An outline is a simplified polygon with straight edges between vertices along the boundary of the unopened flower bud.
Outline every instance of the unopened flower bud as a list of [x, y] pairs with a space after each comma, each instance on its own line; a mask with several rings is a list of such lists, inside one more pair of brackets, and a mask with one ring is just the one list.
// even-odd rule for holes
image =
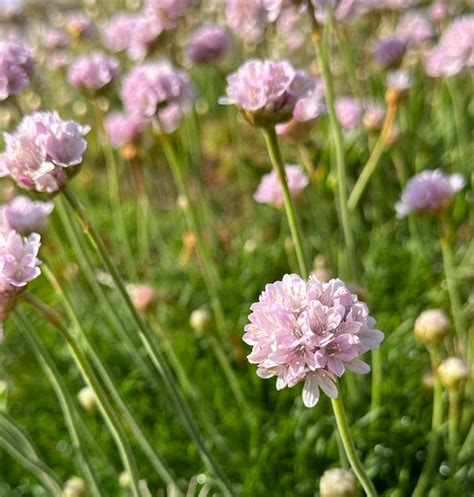
[[442, 362], [438, 368], [437, 371], [438, 376], [443, 386], [448, 389], [456, 390], [462, 388], [467, 380], [468, 376], [468, 369], [465, 363], [462, 359], [455, 357], [449, 357]]
[[355, 497], [357, 496], [355, 479], [350, 471], [338, 468], [333, 468], [324, 472], [320, 480], [320, 497]]
[[146, 312], [155, 307], [157, 303], [158, 297], [156, 290], [152, 287], [148, 285], [142, 284], [136, 285], [128, 285], [127, 287], [130, 297], [135, 308], [141, 312]]
[[75, 476], [66, 481], [64, 486], [63, 493], [63, 497], [84, 497], [86, 494], [86, 490], [87, 490], [85, 482], [80, 478]]
[[450, 323], [447, 317], [443, 311], [438, 309], [429, 309], [422, 312], [415, 321], [414, 328], [414, 333], [417, 338], [426, 345], [439, 345], [448, 333], [450, 329]]
[[96, 397], [92, 389], [88, 387], [84, 387], [77, 393], [77, 398], [82, 407], [88, 412], [94, 412], [97, 406], [96, 401]]
[[130, 488], [131, 481], [129, 473], [126, 471], [124, 471], [120, 473], [119, 478], [119, 483], [120, 487], [125, 489]]
[[183, 195], [178, 195], [177, 199], [177, 203], [178, 207], [184, 211], [188, 209], [189, 205], [188, 199]]
[[206, 309], [200, 308], [202, 309], [197, 309], [192, 312], [190, 318], [190, 325], [196, 332], [200, 333], [204, 332], [208, 328], [211, 323], [212, 319], [210, 312]]

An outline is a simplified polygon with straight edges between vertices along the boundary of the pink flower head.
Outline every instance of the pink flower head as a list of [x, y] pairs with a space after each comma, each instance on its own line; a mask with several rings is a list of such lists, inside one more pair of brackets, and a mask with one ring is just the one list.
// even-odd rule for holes
[[93, 35], [94, 31], [94, 27], [92, 21], [87, 15], [79, 11], [71, 12], [67, 17], [65, 21], [68, 32], [75, 38], [89, 38]]
[[183, 71], [174, 68], [166, 60], [161, 62], [147, 63], [138, 66], [131, 70], [125, 78], [122, 86], [121, 95], [125, 108], [129, 113], [146, 118], [158, 117], [157, 124], [166, 132], [172, 132], [178, 127], [182, 116], [185, 110], [194, 100], [194, 90], [187, 74]]
[[14, 308], [22, 291], [24, 290], [29, 282], [37, 277], [40, 273], [39, 265], [40, 261], [36, 258], [40, 247], [40, 235], [35, 233], [30, 235], [26, 238], [22, 238], [19, 234], [12, 230], [2, 233], [0, 231], [0, 340], [3, 335], [3, 322]]
[[331, 398], [338, 397], [336, 378], [342, 376], [346, 369], [359, 373], [368, 373], [369, 365], [357, 358], [369, 350], [377, 348], [383, 339], [383, 333], [374, 329], [375, 321], [369, 314], [366, 304], [362, 302], [338, 279], [332, 279], [326, 283], [319, 280], [312, 276], [306, 281], [296, 274], [286, 274], [282, 280], [271, 284], [267, 284], [258, 301], [251, 306], [250, 323], [246, 325], [243, 340], [253, 348], [248, 357], [249, 362], [258, 365], [257, 375], [264, 379], [277, 376], [276, 389], [291, 387], [304, 380], [303, 401], [307, 407], [312, 407], [319, 401], [319, 387]]
[[373, 103], [369, 103], [365, 111], [363, 118], [363, 122], [364, 126], [369, 132], [380, 131], [382, 128], [385, 116], [385, 108], [378, 104]]
[[62, 31], [56, 28], [49, 27], [44, 30], [42, 37], [43, 46], [48, 50], [52, 50], [65, 47], [69, 44], [69, 39], [67, 35]]
[[[281, 209], [284, 205], [283, 194], [279, 180], [275, 171], [264, 175], [258, 188], [254, 195], [254, 199], [260, 203], [267, 203]], [[300, 166], [296, 165], [286, 165], [285, 170], [289, 191], [293, 198], [297, 198], [305, 187], [308, 185], [308, 178]]]
[[193, 3], [194, 0], [145, 0], [145, 8], [153, 12], [164, 20], [168, 25], [166, 29], [169, 29], [174, 26], [178, 18], [184, 16]]
[[421, 45], [431, 39], [434, 34], [434, 29], [429, 19], [421, 11], [409, 10], [401, 17], [396, 29], [396, 36], [407, 43], [414, 45]]
[[388, 72], [385, 80], [386, 86], [390, 89], [396, 90], [398, 92], [406, 92], [410, 88], [411, 84], [411, 77], [409, 72], [405, 69], [399, 69]]
[[421, 213], [429, 215], [436, 215], [448, 206], [453, 196], [464, 187], [465, 182], [462, 176], [458, 174], [454, 174], [449, 176], [445, 175], [439, 168], [435, 170], [427, 170], [420, 173], [411, 178], [408, 183], [401, 196], [401, 201], [397, 202], [396, 206], [397, 216], [400, 218], [404, 217], [413, 212]]
[[133, 304], [138, 311], [144, 312], [148, 311], [155, 307], [158, 302], [158, 293], [152, 286], [144, 284], [132, 284], [127, 286], [127, 290], [129, 294]]
[[120, 68], [118, 60], [114, 57], [110, 57], [99, 51], [86, 55], [80, 56], [73, 61], [69, 69], [67, 78], [69, 83], [76, 88], [92, 91], [100, 90], [117, 78]]
[[234, 104], [238, 107], [249, 122], [260, 127], [270, 127], [289, 120], [292, 116], [297, 101], [307, 95], [312, 86], [312, 81], [301, 71], [296, 71], [289, 62], [252, 59], [247, 62], [234, 73], [227, 77], [227, 96], [219, 99], [220, 104]]
[[468, 69], [474, 66], [474, 15], [465, 15], [454, 20], [443, 33], [439, 42], [428, 55], [425, 62], [425, 70], [428, 75], [433, 77], [448, 76], [452, 76], [458, 74], [464, 69]]
[[0, 207], [0, 223], [3, 222], [4, 230], [13, 230], [23, 236], [26, 236], [32, 233], [43, 233], [46, 228], [46, 222], [49, 215], [54, 210], [54, 204], [51, 202], [33, 201], [28, 197], [19, 195], [13, 198], [7, 205]]
[[377, 43], [374, 49], [374, 56], [377, 63], [385, 67], [390, 67], [399, 63], [404, 55], [406, 47], [406, 42], [403, 40], [395, 37], [391, 37], [380, 41]]
[[114, 112], [105, 117], [104, 125], [106, 133], [113, 147], [119, 148], [132, 142], [138, 137], [143, 130], [147, 122], [142, 117], [131, 114], [120, 112]]
[[130, 42], [136, 25], [136, 15], [125, 12], [122, 12], [115, 15], [110, 19], [108, 21], [103, 28], [102, 37], [104, 44], [107, 48], [113, 52], [120, 52], [125, 50], [130, 46]]
[[336, 98], [335, 104], [336, 116], [342, 128], [347, 131], [357, 128], [360, 124], [363, 116], [363, 108], [360, 101], [357, 98], [349, 96], [344, 96]]
[[9, 96], [18, 94], [22, 90], [29, 84], [29, 79], [32, 75], [34, 70], [34, 60], [27, 49], [22, 45], [14, 41], [0, 41], [0, 101], [8, 98]]
[[77, 171], [76, 166], [82, 162], [82, 157], [87, 147], [87, 143], [83, 137], [91, 129], [87, 126], [82, 126], [74, 121], [66, 121], [60, 118], [57, 112], [38, 112], [24, 117], [14, 134], [5, 134], [6, 149], [0, 156], [0, 177], [9, 175], [18, 185], [29, 190], [47, 193], [54, 193], [60, 190]]
[[189, 60], [195, 64], [210, 64], [216, 62], [221, 59], [229, 52], [231, 45], [231, 39], [228, 32], [222, 27], [215, 25], [201, 26], [201, 28], [194, 32], [186, 48], [186, 53]]

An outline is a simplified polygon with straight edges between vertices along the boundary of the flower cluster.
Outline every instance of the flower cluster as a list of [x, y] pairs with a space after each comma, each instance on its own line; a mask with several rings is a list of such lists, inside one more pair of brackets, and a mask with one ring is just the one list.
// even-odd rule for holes
[[104, 121], [104, 127], [107, 135], [113, 147], [119, 148], [131, 143], [138, 137], [143, 130], [147, 122], [147, 121], [139, 116], [122, 112], [113, 112], [106, 117]]
[[32, 75], [34, 70], [34, 60], [27, 49], [22, 45], [14, 41], [0, 41], [0, 101], [8, 98], [9, 96], [17, 94], [29, 84], [29, 79]]
[[166, 132], [173, 132], [178, 126], [184, 111], [193, 102], [195, 94], [190, 79], [184, 71], [175, 69], [170, 63], [163, 61], [143, 64], [136, 67], [130, 71], [124, 80], [121, 92], [121, 97], [126, 110], [130, 113], [145, 118], [157, 118], [156, 125]]
[[69, 69], [68, 76], [69, 83], [76, 88], [92, 91], [100, 90], [117, 78], [120, 68], [118, 60], [114, 57], [110, 57], [101, 52], [96, 51], [90, 54], [81, 56], [74, 60]]
[[26, 287], [29, 282], [34, 279], [40, 274], [39, 263], [37, 256], [40, 246], [40, 235], [35, 233], [26, 238], [22, 238], [19, 234], [12, 230], [4, 233], [0, 232], [0, 339], [3, 335], [3, 322], [14, 308], [21, 293]]
[[399, 20], [395, 33], [398, 38], [405, 41], [408, 44], [416, 46], [421, 45], [430, 40], [434, 34], [434, 30], [430, 21], [422, 11], [415, 11], [409, 10]]
[[75, 122], [61, 119], [57, 112], [37, 112], [23, 118], [14, 134], [4, 134], [6, 149], [0, 156], [0, 177], [9, 176], [20, 186], [26, 189], [51, 194], [59, 191], [78, 170], [77, 166], [82, 162], [82, 157], [87, 147], [87, 143], [83, 137], [91, 129], [87, 126], [82, 126]]
[[378, 42], [374, 49], [374, 55], [376, 62], [385, 67], [389, 67], [398, 64], [401, 60], [405, 52], [406, 46], [406, 42], [403, 40], [396, 37], [390, 37], [385, 39]]
[[467, 15], [462, 17], [455, 19], [447, 29], [443, 33], [439, 42], [428, 55], [425, 62], [425, 69], [427, 74], [433, 77], [448, 76], [452, 76], [459, 73], [464, 69], [468, 69], [474, 66], [474, 15]]
[[465, 182], [462, 176], [458, 174], [454, 174], [449, 176], [445, 175], [439, 168], [435, 170], [426, 170], [414, 176], [408, 183], [401, 196], [401, 200], [396, 205], [396, 209], [398, 217], [404, 217], [412, 212], [416, 212], [429, 215], [436, 215], [441, 211], [448, 206], [454, 194], [461, 190], [464, 186]]
[[280, 281], [267, 285], [256, 303], [251, 306], [250, 323], [246, 325], [243, 340], [253, 348], [248, 357], [249, 362], [258, 365], [257, 374], [263, 378], [277, 377], [276, 388], [292, 387], [304, 379], [303, 402], [308, 407], [312, 407], [319, 401], [319, 387], [329, 396], [335, 398], [338, 394], [335, 378], [342, 376], [346, 369], [359, 373], [367, 373], [370, 367], [358, 358], [361, 354], [378, 347], [383, 339], [383, 332], [374, 329], [375, 321], [369, 314], [366, 304], [358, 300], [357, 296], [350, 292], [341, 280], [333, 279], [325, 284], [312, 276], [306, 281], [296, 274], [288, 274]]
[[357, 128], [360, 124], [363, 117], [363, 108], [359, 99], [351, 96], [341, 96], [336, 99], [335, 106], [336, 116], [343, 130], [348, 131]]
[[17, 232], [22, 236], [26, 236], [32, 233], [43, 233], [46, 228], [46, 222], [49, 215], [54, 210], [54, 204], [51, 202], [33, 201], [28, 197], [20, 195], [15, 197], [6, 205], [0, 207], [0, 230], [3, 231], [13, 230]]
[[216, 62], [227, 54], [231, 46], [231, 38], [226, 30], [216, 25], [208, 25], [197, 30], [192, 36], [186, 48], [186, 53], [189, 60], [195, 64], [208, 64]]
[[[260, 203], [266, 203], [274, 206], [278, 208], [282, 208], [284, 204], [283, 193], [278, 177], [275, 171], [264, 175], [258, 188], [254, 195], [254, 199]], [[286, 165], [285, 170], [289, 191], [293, 198], [297, 198], [305, 187], [308, 185], [308, 178], [302, 169], [299, 165]]]
[[295, 106], [298, 100], [306, 96], [313, 87], [313, 81], [305, 75], [303, 71], [295, 70], [288, 61], [274, 61], [253, 59], [248, 61], [235, 72], [227, 77], [227, 96], [219, 99], [220, 104], [235, 104], [242, 112], [245, 118], [254, 125], [261, 127], [271, 127], [279, 123], [287, 121], [292, 117]]

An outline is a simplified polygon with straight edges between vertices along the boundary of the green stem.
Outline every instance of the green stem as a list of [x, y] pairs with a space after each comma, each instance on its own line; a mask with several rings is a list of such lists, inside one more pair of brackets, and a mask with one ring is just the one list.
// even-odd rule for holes
[[449, 412], [448, 417], [449, 433], [448, 437], [449, 441], [449, 453], [450, 469], [451, 475], [455, 473], [458, 448], [458, 428], [459, 406], [459, 394], [457, 388], [451, 388], [448, 390], [449, 398]]
[[340, 395], [337, 399], [332, 399], [332, 406], [337, 425], [345, 451], [349, 460], [351, 467], [368, 497], [377, 497], [377, 493], [371, 481], [366, 473], [358, 456], [354, 445]]
[[131, 477], [131, 489], [134, 497], [141, 497], [138, 472], [133, 454], [125, 433], [120, 421], [108, 399], [100, 383], [89, 362], [79, 346], [75, 338], [48, 306], [31, 295], [28, 295], [28, 301], [40, 315], [51, 323], [59, 332], [67, 342], [71, 352], [84, 380], [94, 393], [99, 408], [119, 451], [125, 469]]
[[382, 376], [382, 364], [381, 353], [380, 349], [375, 349], [371, 351], [372, 363], [372, 370], [371, 403], [370, 410], [373, 411], [377, 410], [381, 405]]
[[91, 464], [87, 449], [84, 442], [81, 439], [81, 434], [85, 428], [69, 392], [52, 357], [42, 343], [38, 335], [24, 317], [20, 313], [18, 327], [36, 356], [56, 393], [68, 430], [74, 449], [78, 459], [78, 464], [82, 471], [87, 481], [91, 494], [96, 497], [101, 497], [103, 494], [95, 470]]
[[131, 301], [122, 279], [111, 259], [100, 237], [89, 220], [85, 211], [71, 190], [66, 187], [64, 194], [82, 226], [84, 233], [91, 245], [101, 258], [105, 266], [109, 272], [124, 303], [136, 324], [139, 337], [156, 369], [160, 374], [177, 412], [183, 424], [196, 445], [202, 458], [211, 471], [215, 474], [219, 484], [226, 494], [230, 496], [234, 495], [231, 485], [222, 469], [208, 448], [185, 399], [182, 396], [176, 385], [175, 380], [160, 352], [157, 348], [148, 325], [136, 309]]
[[263, 130], [264, 136], [272, 165], [278, 177], [282, 190], [283, 194], [285, 211], [294, 245], [300, 272], [304, 279], [308, 279], [308, 274], [300, 227], [293, 201], [289, 190], [284, 166], [275, 129]]

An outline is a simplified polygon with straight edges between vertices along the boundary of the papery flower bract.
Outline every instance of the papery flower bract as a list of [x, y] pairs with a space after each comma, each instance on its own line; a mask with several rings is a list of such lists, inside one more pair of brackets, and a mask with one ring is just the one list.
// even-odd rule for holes
[[120, 71], [120, 66], [118, 60], [114, 57], [108, 56], [101, 52], [96, 51], [87, 55], [80, 56], [73, 61], [69, 69], [67, 77], [69, 83], [76, 88], [92, 91], [96, 91], [102, 89], [116, 79]]
[[9, 176], [20, 186], [29, 190], [47, 193], [54, 193], [60, 190], [78, 170], [76, 166], [82, 162], [82, 157], [87, 147], [87, 143], [83, 137], [91, 128], [80, 125], [74, 121], [68, 121], [61, 119], [57, 112], [38, 112], [24, 117], [13, 134], [4, 133], [6, 148], [0, 156], [0, 177]]
[[335, 106], [336, 116], [342, 128], [347, 131], [356, 128], [360, 125], [363, 115], [363, 109], [361, 103], [357, 98], [349, 96], [342, 96], [337, 98], [336, 97]]
[[3, 230], [13, 230], [17, 232], [22, 236], [26, 236], [32, 233], [43, 233], [46, 228], [47, 218], [54, 208], [54, 204], [51, 202], [33, 201], [28, 197], [20, 195], [15, 197], [6, 205], [0, 207], [0, 224], [3, 223]]
[[411, 77], [409, 72], [405, 69], [397, 69], [399, 70], [394, 70], [387, 73], [385, 80], [386, 86], [391, 89], [395, 90], [399, 92], [404, 92], [410, 88], [411, 84]]
[[123, 112], [114, 112], [105, 117], [104, 123], [104, 127], [107, 135], [113, 147], [119, 148], [133, 142], [140, 134], [148, 122], [141, 117], [136, 115]]
[[420, 173], [411, 178], [402, 193], [401, 199], [396, 205], [397, 217], [404, 217], [412, 212], [416, 212], [431, 215], [436, 215], [448, 206], [453, 196], [464, 187], [465, 182], [462, 176], [458, 174], [454, 174], [449, 176], [445, 175], [439, 168], [435, 170], [427, 170]]
[[308, 408], [318, 403], [320, 387], [329, 397], [335, 398], [338, 394], [336, 378], [342, 376], [346, 369], [359, 373], [366, 373], [370, 370], [369, 365], [357, 358], [367, 351], [378, 347], [383, 339], [383, 333], [374, 329], [375, 321], [369, 314], [366, 304], [358, 300], [357, 296], [351, 293], [341, 280], [333, 279], [325, 284], [312, 276], [306, 281], [296, 274], [286, 274], [282, 280], [271, 284], [267, 284], [258, 301], [251, 306], [250, 323], [246, 325], [243, 340], [253, 348], [248, 357], [249, 362], [258, 365], [257, 374], [263, 378], [277, 377], [276, 389], [291, 387], [304, 380], [303, 401]]
[[425, 64], [425, 70], [428, 75], [433, 77], [446, 76], [452, 76], [464, 70], [474, 66], [474, 15], [467, 15], [455, 19], [443, 33], [439, 42], [426, 57]]
[[14, 308], [20, 295], [30, 281], [36, 278], [40, 273], [39, 265], [40, 263], [37, 257], [40, 246], [40, 235], [35, 233], [30, 235], [26, 238], [22, 238], [19, 234], [12, 230], [5, 232], [0, 232], [0, 340], [3, 335], [3, 322]]
[[[254, 195], [254, 199], [260, 203], [266, 203], [279, 208], [283, 207], [284, 203], [283, 192], [277, 175], [275, 171], [273, 171], [263, 176], [259, 186]], [[298, 165], [286, 165], [285, 170], [289, 191], [293, 198], [297, 198], [305, 187], [308, 185], [308, 178], [301, 167]]]
[[405, 52], [406, 46], [406, 42], [403, 40], [395, 37], [391, 37], [380, 41], [377, 43], [374, 49], [374, 55], [376, 62], [384, 66], [389, 67], [395, 65], [400, 62]]
[[209, 25], [202, 27], [193, 33], [186, 48], [186, 55], [191, 62], [197, 64], [208, 64], [216, 62], [225, 56], [229, 52], [231, 45], [231, 39], [229, 33], [222, 27], [215, 25]]
[[407, 43], [414, 45], [420, 45], [426, 42], [432, 38], [434, 34], [434, 30], [430, 21], [423, 12], [417, 11], [409, 10], [399, 20], [395, 33], [398, 38], [405, 41]]
[[22, 45], [14, 41], [0, 41], [0, 101], [8, 98], [9, 96], [18, 94], [22, 90], [29, 84], [29, 79], [33, 74], [35, 62], [29, 51]]
[[235, 72], [227, 77], [227, 96], [219, 98], [219, 104], [235, 104], [251, 124], [261, 127], [272, 127], [278, 124], [289, 120], [292, 116], [297, 101], [307, 95], [312, 86], [312, 81], [301, 71], [296, 71], [288, 61], [274, 61], [254, 59], [248, 61]]
[[121, 97], [127, 112], [146, 118], [157, 118], [156, 124], [166, 132], [172, 132], [178, 127], [182, 116], [187, 107], [194, 101], [195, 93], [188, 75], [184, 71], [173, 68], [167, 61], [148, 63], [137, 66], [128, 73], [124, 80], [121, 92]]

